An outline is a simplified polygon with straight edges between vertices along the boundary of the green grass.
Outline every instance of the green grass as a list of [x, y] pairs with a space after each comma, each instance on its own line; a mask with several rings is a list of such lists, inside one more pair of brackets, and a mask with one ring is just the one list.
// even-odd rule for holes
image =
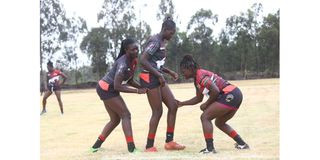
[[[89, 149], [93, 144], [104, 126], [108, 122], [109, 117], [103, 105], [94, 89], [62, 91], [62, 98], [64, 105], [65, 115], [61, 116], [55, 96], [49, 97], [47, 105], [47, 114], [40, 117], [40, 156], [41, 160], [90, 160], [123, 159], [214, 159], [279, 159], [279, 79], [264, 79], [256, 80], [231, 81], [231, 83], [239, 86], [243, 93], [244, 97], [242, 105], [236, 115], [228, 122], [243, 138], [250, 146], [250, 150], [239, 151], [234, 148], [234, 141], [214, 126], [214, 136], [215, 146], [218, 153], [213, 155], [201, 155], [197, 152], [205, 147], [200, 120], [201, 111], [198, 105], [184, 107], [178, 110], [175, 131], [175, 140], [187, 146], [184, 151], [165, 151], [163, 147], [165, 139], [166, 125], [166, 116], [167, 110], [165, 106], [163, 114], [158, 127], [155, 143], [159, 151], [158, 153], [142, 153], [132, 154], [128, 153], [124, 136], [121, 125], [116, 128], [106, 140], [101, 150], [95, 153], [89, 153]], [[148, 130], [148, 124], [151, 112], [146, 95], [128, 94], [122, 94], [123, 97], [131, 113], [134, 137], [135, 142], [138, 149], [143, 150], [146, 142], [146, 138]], [[195, 90], [192, 83], [185, 84], [169, 85], [173, 93], [178, 100], [185, 100], [195, 96]]]

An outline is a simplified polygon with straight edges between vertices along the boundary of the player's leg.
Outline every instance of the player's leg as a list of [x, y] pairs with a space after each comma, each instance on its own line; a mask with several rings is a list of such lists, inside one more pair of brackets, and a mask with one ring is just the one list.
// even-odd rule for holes
[[217, 102], [213, 102], [215, 103], [210, 104], [207, 108], [202, 114], [200, 118], [202, 123], [203, 132], [206, 143], [206, 148], [200, 151], [200, 152], [205, 153], [214, 153], [216, 152], [213, 144], [213, 126], [211, 121], [216, 118], [227, 113], [228, 113], [229, 110], [225, 108], [218, 107], [218, 103]]
[[124, 101], [121, 96], [117, 96], [110, 99], [106, 100], [106, 102], [111, 109], [112, 111], [116, 112], [119, 117], [121, 118], [123, 131], [124, 132], [127, 143], [128, 149], [129, 152], [133, 152], [135, 148], [135, 144], [134, 143], [132, 130], [131, 121], [131, 115]]
[[46, 113], [46, 107], [47, 99], [52, 93], [52, 92], [48, 90], [46, 91], [45, 91], [42, 102], [42, 106], [43, 108], [41, 113], [39, 114], [41, 115], [45, 113]]
[[100, 148], [102, 144], [105, 140], [116, 127], [120, 122], [120, 118], [118, 114], [111, 109], [108, 105], [106, 101], [103, 100], [105, 108], [109, 114], [110, 120], [105, 126], [102, 131], [95, 143], [92, 147], [91, 151], [94, 152], [95, 152]]
[[57, 90], [55, 91], [54, 91], [59, 104], [60, 110], [62, 115], [63, 114], [64, 114], [63, 108], [63, 104], [61, 98], [61, 90]]
[[161, 98], [162, 100], [161, 94], [160, 87], [155, 87], [157, 88], [150, 89], [147, 93], [148, 101], [150, 105], [152, 110], [152, 114], [149, 123], [149, 128], [147, 142], [146, 146], [146, 150], [147, 152], [152, 151], [150, 152], [157, 151], [157, 150], [154, 146], [154, 141], [156, 133], [160, 118], [161, 118], [163, 110], [162, 105], [162, 103]]
[[166, 140], [165, 149], [170, 150], [182, 150], [186, 147], [183, 145], [181, 145], [173, 141], [174, 137], [174, 131], [176, 118], [177, 110], [178, 106], [175, 100], [174, 96], [171, 91], [167, 84], [166, 83], [164, 87], [161, 87], [161, 91], [162, 101], [164, 102], [168, 109], [167, 118], [167, 125]]
[[215, 125], [222, 131], [233, 139], [237, 143], [235, 147], [239, 149], [249, 149], [249, 147], [243, 140], [239, 134], [229, 125], [226, 122], [232, 118], [235, 114], [238, 111], [236, 110], [230, 110], [229, 113], [226, 114], [215, 119]]

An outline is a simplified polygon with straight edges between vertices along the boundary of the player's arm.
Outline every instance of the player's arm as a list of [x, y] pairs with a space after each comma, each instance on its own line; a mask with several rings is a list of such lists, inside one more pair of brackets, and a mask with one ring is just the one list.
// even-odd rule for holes
[[199, 103], [202, 102], [203, 98], [203, 96], [196, 87], [196, 96], [188, 100], [180, 102], [177, 100], [176, 100], [178, 104], [179, 108], [180, 107], [187, 105], [194, 105]]
[[216, 101], [217, 98], [220, 92], [219, 88], [217, 86], [214, 82], [216, 80], [211, 80], [208, 76], [204, 78], [203, 78], [201, 82], [199, 83], [203, 86], [209, 90], [209, 97], [205, 103], [201, 104], [200, 108], [202, 109], [200, 110], [205, 110], [209, 105]]
[[146, 93], [146, 89], [140, 88], [132, 88], [125, 84], [122, 84], [124, 77], [124, 71], [126, 70], [126, 66], [125, 65], [119, 64], [117, 67], [117, 68], [114, 81], [114, 89], [120, 92], [133, 93], [137, 93], [139, 94]]
[[161, 86], [164, 86], [165, 82], [165, 80], [163, 76], [159, 71], [152, 67], [148, 60], [150, 57], [150, 56], [154, 54], [160, 46], [160, 44], [156, 42], [150, 42], [140, 57], [140, 63], [144, 68], [145, 69], [157, 77], [158, 77], [160, 82]]
[[47, 75], [44, 79], [44, 87], [46, 92], [48, 89], [47, 84], [48, 86], [47, 82], [48, 84], [49, 77]]
[[63, 80], [62, 81], [60, 84], [61, 85], [63, 85], [68, 78], [64, 73], [60, 72], [60, 74]]
[[178, 74], [177, 73], [173, 71], [168, 68], [164, 67], [161, 67], [161, 70], [165, 73], [169, 74], [175, 81], [178, 79]]
[[129, 85], [136, 88], [142, 88], [140, 84], [135, 80], [134, 80], [133, 76], [128, 82]]

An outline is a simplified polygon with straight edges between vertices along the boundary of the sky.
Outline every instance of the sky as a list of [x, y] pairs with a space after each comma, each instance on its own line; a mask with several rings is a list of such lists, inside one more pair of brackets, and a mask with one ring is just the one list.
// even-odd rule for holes
[[[213, 13], [218, 15], [219, 22], [214, 26], [213, 30], [213, 34], [216, 38], [220, 32], [222, 28], [225, 28], [225, 22], [227, 18], [233, 15], [240, 15], [240, 12], [245, 12], [255, 3], [261, 3], [263, 7], [263, 15], [267, 15], [269, 13], [276, 13], [277, 10], [280, 9], [280, 0], [195, 0], [188, 0], [190, 1], [182, 0], [173, 0], [174, 5], [175, 9], [175, 16], [178, 16], [178, 19], [175, 19], [177, 25], [181, 31], [186, 31], [187, 25], [191, 18], [196, 12], [202, 8], [205, 9], [210, 9]], [[79, 16], [85, 19], [87, 23], [88, 28], [95, 27], [99, 27], [97, 20], [97, 13], [101, 10], [104, 0], [60, 0], [64, 7], [69, 17], [74, 15]], [[137, 18], [147, 22], [150, 25], [152, 34], [156, 34], [160, 31], [162, 22], [157, 20], [156, 15], [158, 11], [160, 0], [133, 0], [135, 11]], [[79, 55], [80, 64], [85, 65], [89, 65], [88, 57], [79, 49], [77, 49], [77, 53], [83, 53]], [[58, 53], [54, 56], [53, 61], [63, 55]], [[82, 37], [79, 36], [80, 42]]]
[[[176, 14], [178, 17], [177, 26], [183, 31], [185, 31], [187, 24], [192, 16], [201, 8], [205, 9], [209, 9], [215, 14], [219, 15], [219, 21], [217, 25], [217, 30], [214, 31], [214, 34], [218, 34], [223, 26], [224, 27], [226, 18], [227, 18], [233, 15], [240, 15], [240, 12], [244, 12], [248, 9], [255, 3], [261, 3], [263, 7], [263, 14], [271, 13], [275, 13], [280, 7], [280, 0], [195, 0], [173, 0], [174, 5]], [[101, 10], [102, 6], [104, 0], [82, 0], [78, 1], [72, 0], [60, 0], [67, 12], [67, 14], [75, 14], [82, 17], [87, 21], [88, 27], [95, 27], [99, 26], [97, 22], [97, 13]], [[158, 7], [160, 0], [133, 0], [135, 11], [137, 18], [141, 17], [141, 19], [145, 21], [150, 25], [152, 30], [152, 34], [155, 34], [160, 31], [161, 21], [157, 21], [156, 16], [157, 11], [159, 10]], [[142, 12], [140, 17], [139, 10]]]

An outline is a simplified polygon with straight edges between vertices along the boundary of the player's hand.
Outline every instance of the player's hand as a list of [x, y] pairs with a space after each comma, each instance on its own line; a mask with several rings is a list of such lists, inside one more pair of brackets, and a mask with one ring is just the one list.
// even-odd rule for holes
[[175, 99], [176, 102], [178, 107], [179, 108], [183, 106], [181, 102], [180, 101]]
[[178, 80], [179, 77], [177, 73], [173, 71], [171, 71], [170, 74], [174, 80], [174, 81]]
[[137, 91], [138, 94], [144, 94], [149, 90], [146, 88], [138, 88]]

